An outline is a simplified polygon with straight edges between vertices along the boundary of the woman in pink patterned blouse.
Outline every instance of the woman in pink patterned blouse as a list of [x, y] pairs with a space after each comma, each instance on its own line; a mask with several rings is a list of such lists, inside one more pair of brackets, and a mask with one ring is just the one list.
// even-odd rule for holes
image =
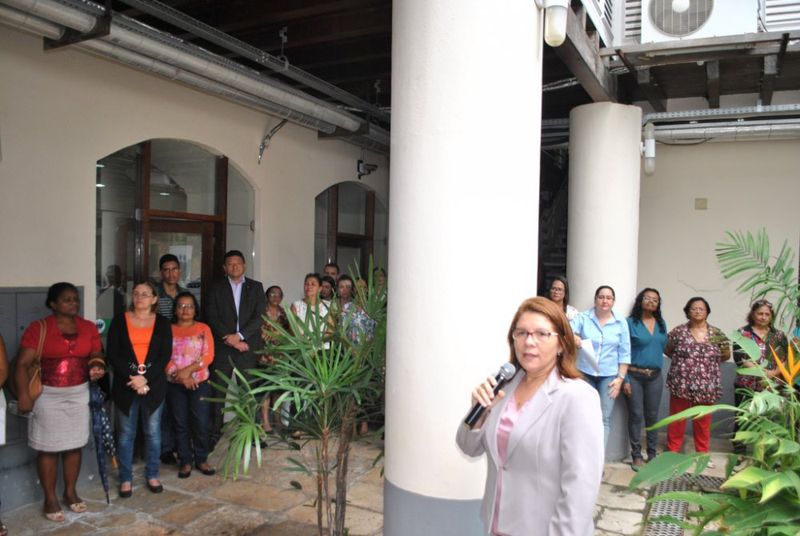
[[205, 399], [209, 394], [209, 366], [214, 358], [214, 341], [209, 326], [196, 320], [198, 313], [198, 304], [193, 294], [189, 292], [182, 292], [176, 296], [172, 330], [173, 338], [173, 352], [166, 370], [168, 381], [167, 399], [173, 417], [180, 468], [178, 478], [187, 478], [191, 475], [192, 463], [205, 475], [212, 475], [216, 472], [207, 462], [209, 447], [209, 406]]
[[[683, 310], [689, 322], [675, 328], [669, 333], [668, 340], [664, 353], [672, 359], [666, 385], [670, 392], [670, 416], [697, 405], [707, 405], [715, 403], [722, 396], [720, 363], [730, 358], [730, 342], [721, 330], [707, 323], [707, 318], [711, 311], [709, 303], [703, 297], [694, 297], [689, 299]], [[696, 452], [709, 452], [711, 414], [693, 420], [693, 433]], [[667, 436], [667, 450], [674, 452], [680, 452], [685, 432], [685, 420], [680, 420], [668, 425]]]

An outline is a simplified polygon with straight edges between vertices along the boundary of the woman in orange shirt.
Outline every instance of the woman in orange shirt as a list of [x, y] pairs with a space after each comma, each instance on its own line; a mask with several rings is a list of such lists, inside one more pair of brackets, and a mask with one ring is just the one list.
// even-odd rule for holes
[[166, 394], [167, 381], [165, 369], [172, 353], [172, 333], [169, 320], [157, 313], [158, 296], [155, 286], [149, 282], [142, 282], [135, 286], [132, 293], [133, 299], [130, 310], [114, 317], [109, 330], [107, 344], [108, 361], [114, 373], [112, 395], [117, 411], [119, 474], [120, 483], [119, 496], [125, 498], [132, 496], [132, 460], [138, 420], [141, 415], [145, 437], [146, 453], [145, 477], [148, 489], [155, 494], [163, 491], [159, 476], [161, 441], [160, 422]]

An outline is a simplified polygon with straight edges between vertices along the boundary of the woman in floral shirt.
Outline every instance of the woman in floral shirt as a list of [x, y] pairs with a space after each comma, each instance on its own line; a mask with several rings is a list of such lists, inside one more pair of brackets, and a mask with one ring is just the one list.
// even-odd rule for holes
[[[667, 379], [667, 386], [670, 392], [670, 414], [672, 415], [694, 406], [713, 404], [722, 396], [720, 362], [730, 359], [730, 350], [729, 341], [721, 330], [707, 323], [707, 318], [711, 311], [708, 301], [701, 297], [694, 297], [689, 299], [683, 310], [689, 322], [675, 328], [670, 332], [664, 354], [671, 358], [671, 364]], [[709, 446], [711, 415], [693, 420], [693, 432], [696, 452], [709, 452]], [[685, 419], [669, 424], [667, 432], [667, 450], [674, 452], [680, 452], [685, 432]]]
[[[780, 375], [771, 350], [785, 363], [788, 343], [785, 333], [773, 327], [774, 316], [772, 304], [766, 300], [757, 300], [752, 305], [747, 318], [747, 325], [738, 330], [744, 337], [753, 340], [758, 346], [760, 350], [760, 357], [754, 362], [743, 349], [737, 345], [734, 350], [734, 359], [738, 367], [750, 368], [759, 367], [763, 368], [766, 376], [772, 379]], [[761, 391], [765, 385], [763, 380], [754, 376], [737, 374], [735, 381], [735, 403], [738, 407], [749, 396], [741, 389], [748, 389], [752, 391]], [[745, 444], [733, 441], [734, 452], [738, 454], [745, 454]], [[738, 430], [738, 422], [735, 422], [735, 431]]]

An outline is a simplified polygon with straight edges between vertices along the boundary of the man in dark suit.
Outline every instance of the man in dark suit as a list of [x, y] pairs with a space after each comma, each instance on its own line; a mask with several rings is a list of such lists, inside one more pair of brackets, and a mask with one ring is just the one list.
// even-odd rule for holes
[[[233, 366], [243, 372], [257, 365], [257, 357], [254, 352], [262, 347], [263, 343], [260, 336], [266, 304], [265, 296], [262, 283], [245, 277], [246, 268], [244, 256], [239, 250], [232, 250], [225, 253], [223, 266], [226, 277], [212, 285], [204, 305], [206, 321], [210, 327], [214, 337], [215, 353], [213, 364], [214, 370], [222, 372], [226, 377], [231, 377]], [[218, 439], [223, 422], [222, 403], [213, 403], [210, 431], [214, 442]], [[221, 382], [215, 373], [213, 379], [217, 382]], [[224, 393], [216, 393], [215, 396], [224, 397]]]

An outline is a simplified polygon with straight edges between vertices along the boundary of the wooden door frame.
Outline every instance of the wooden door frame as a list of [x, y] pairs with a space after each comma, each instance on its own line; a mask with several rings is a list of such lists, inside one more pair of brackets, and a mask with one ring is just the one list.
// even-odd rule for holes
[[[137, 190], [135, 204], [135, 222], [134, 275], [135, 281], [142, 281], [148, 278], [149, 254], [149, 235], [154, 221], [160, 225], [164, 222], [210, 224], [211, 234], [209, 241], [203, 233], [203, 257], [202, 274], [209, 274], [201, 279], [201, 296], [205, 296], [207, 284], [223, 275], [222, 267], [226, 244], [228, 173], [228, 157], [217, 155], [215, 165], [215, 198], [214, 215], [150, 209], [150, 195], [152, 148], [152, 139], [141, 143], [141, 149], [137, 162]], [[205, 252], [207, 246], [211, 252], [210, 259], [206, 259]]]

